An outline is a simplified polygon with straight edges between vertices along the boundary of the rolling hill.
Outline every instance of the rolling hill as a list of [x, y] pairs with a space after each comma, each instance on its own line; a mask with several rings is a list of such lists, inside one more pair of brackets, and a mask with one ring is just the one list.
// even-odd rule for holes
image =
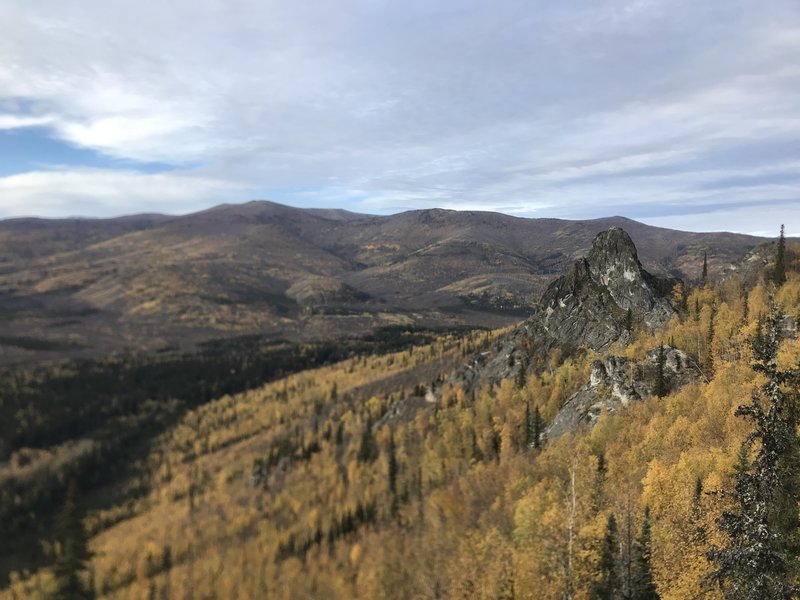
[[189, 349], [208, 339], [258, 333], [272, 339], [304, 340], [329, 338], [395, 325], [429, 327], [502, 326], [527, 316], [547, 283], [590, 247], [593, 236], [615, 224], [629, 232], [640, 251], [641, 263], [653, 273], [697, 280], [706, 252], [712, 278], [764, 240], [756, 237], [726, 233], [690, 233], [652, 227], [620, 217], [581, 221], [518, 218], [495, 213], [433, 209], [378, 216], [323, 209], [299, 209], [263, 201], [238, 205], [225, 205], [183, 216], [144, 215], [104, 220], [15, 219], [0, 222], [0, 362], [98, 355], [123, 350]]

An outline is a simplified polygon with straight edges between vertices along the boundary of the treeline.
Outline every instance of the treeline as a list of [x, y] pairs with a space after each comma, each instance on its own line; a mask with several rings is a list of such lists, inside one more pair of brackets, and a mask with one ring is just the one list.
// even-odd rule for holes
[[208, 342], [196, 353], [165, 352], [160, 354], [120, 356], [98, 361], [76, 361], [61, 365], [33, 369], [7, 368], [0, 371], [0, 461], [7, 461], [5, 468], [0, 468], [0, 540], [15, 540], [13, 545], [0, 542], [0, 579], [5, 579], [8, 560], [14, 568], [39, 565], [44, 558], [39, 540], [47, 538], [68, 480], [74, 480], [84, 492], [125, 481], [124, 493], [100, 502], [126, 502], [146, 489], [146, 481], [135, 476], [139, 460], [148, 453], [152, 440], [175, 423], [186, 412], [218, 397], [258, 387], [288, 374], [366, 354], [383, 353], [429, 342], [437, 333], [398, 327], [382, 329], [367, 337], [303, 344], [270, 341], [254, 336]]
[[46, 447], [81, 437], [114, 417], [139, 412], [144, 402], [180, 399], [190, 408], [221, 396], [253, 388], [285, 375], [363, 354], [384, 353], [431, 341], [436, 334], [411, 328], [398, 327], [382, 329], [366, 337], [303, 344], [293, 344], [251, 336], [207, 342], [197, 353], [174, 353], [120, 356], [101, 361], [81, 360], [58, 366], [29, 369], [10, 367], [0, 370], [0, 459], [7, 458], [12, 451], [21, 447]]

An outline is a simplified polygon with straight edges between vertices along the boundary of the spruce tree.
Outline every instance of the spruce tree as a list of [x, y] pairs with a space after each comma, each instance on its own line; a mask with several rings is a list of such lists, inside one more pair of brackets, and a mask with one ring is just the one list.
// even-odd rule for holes
[[786, 282], [785, 250], [785, 243], [784, 226], [782, 223], [780, 230], [780, 234], [776, 253], [775, 264], [773, 274], [773, 281], [779, 286]]
[[399, 504], [397, 490], [397, 479], [399, 467], [396, 455], [396, 447], [393, 433], [390, 433], [387, 454], [387, 485], [390, 497], [390, 510], [392, 515], [396, 514]]
[[590, 595], [591, 600], [616, 600], [621, 594], [621, 582], [617, 570], [617, 565], [619, 557], [618, 529], [615, 517], [612, 513], [608, 518], [602, 543], [598, 567], [599, 577], [591, 586]]
[[78, 491], [76, 483], [72, 480], [68, 486], [65, 501], [57, 517], [56, 526], [57, 555], [53, 570], [53, 588], [49, 596], [55, 600], [82, 600], [94, 598], [94, 594], [85, 580], [85, 576], [91, 556], [88, 547], [88, 536], [83, 524], [83, 513], [78, 498]]
[[527, 380], [528, 360], [524, 357], [519, 360], [519, 367], [516, 374], [515, 382], [517, 389], [522, 389], [526, 386]]
[[703, 511], [702, 499], [703, 495], [703, 481], [699, 476], [696, 480], [691, 504], [690, 517], [690, 521], [691, 527], [689, 533], [690, 539], [694, 544], [699, 546], [705, 542], [707, 538], [707, 530], [702, 521]]
[[372, 431], [372, 421], [368, 418], [365, 423], [362, 432], [361, 441], [357, 456], [359, 462], [367, 463], [376, 460], [379, 454], [379, 449]]
[[594, 483], [591, 500], [591, 509], [595, 514], [601, 511], [605, 504], [605, 484], [607, 472], [607, 465], [604, 452], [597, 455], [597, 464]]
[[701, 278], [701, 286], [704, 287], [708, 284], [708, 270], [707, 257], [707, 253], [704, 253], [703, 264]]
[[738, 407], [735, 414], [752, 420], [754, 427], [745, 440], [733, 476], [734, 488], [727, 493], [734, 506], [720, 517], [718, 525], [729, 539], [724, 547], [712, 549], [708, 557], [717, 565], [713, 575], [721, 587], [726, 600], [759, 600], [763, 599], [788, 600], [797, 596], [800, 591], [792, 579], [798, 571], [799, 556], [797, 550], [798, 500], [800, 494], [797, 467], [800, 450], [796, 429], [795, 399], [800, 378], [797, 370], [787, 371], [778, 368], [777, 358], [781, 335], [781, 318], [772, 299], [770, 315], [751, 343], [755, 361], [752, 368], [765, 376], [766, 382], [754, 392], [750, 404]]
[[697, 476], [695, 483], [692, 501], [691, 506], [691, 511], [692, 519], [696, 521], [696, 518], [699, 514], [701, 510], [701, 506], [703, 490], [703, 482], [701, 478]]
[[388, 448], [387, 469], [388, 489], [391, 495], [395, 495], [397, 490], [396, 486], [398, 473], [399, 469], [396, 456], [396, 448], [393, 434], [390, 433]]
[[531, 446], [532, 438], [532, 417], [530, 407], [530, 401], [527, 401], [525, 405], [524, 426], [524, 439], [525, 447], [528, 448]]
[[659, 595], [654, 584], [651, 565], [651, 550], [650, 546], [651, 530], [649, 507], [645, 507], [641, 532], [633, 548], [633, 572], [630, 596], [631, 600], [659, 600]]
[[658, 351], [656, 367], [656, 379], [653, 392], [654, 395], [660, 398], [666, 396], [669, 392], [669, 387], [667, 383], [665, 370], [666, 364], [666, 355], [664, 345], [661, 344]]
[[541, 439], [543, 423], [538, 405], [534, 405], [533, 421], [532, 432], [533, 444], [533, 448], [538, 449], [541, 445]]
[[712, 303], [706, 335], [706, 340], [707, 356], [706, 369], [710, 376], [713, 375], [714, 367], [713, 351], [712, 347], [715, 335], [715, 322], [717, 309], [715, 304]]

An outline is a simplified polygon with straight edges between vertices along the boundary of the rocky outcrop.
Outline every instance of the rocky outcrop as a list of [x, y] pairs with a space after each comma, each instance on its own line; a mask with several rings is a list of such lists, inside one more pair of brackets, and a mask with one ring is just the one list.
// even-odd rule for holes
[[501, 340], [493, 351], [477, 356], [460, 374], [461, 381], [469, 388], [482, 378], [494, 381], [514, 376], [554, 348], [559, 348], [565, 355], [582, 346], [601, 352], [616, 342], [627, 344], [631, 335], [631, 325], [642, 325], [650, 329], [664, 326], [676, 311], [668, 297], [677, 280], [653, 276], [642, 267], [631, 238], [620, 227], [612, 227], [597, 235], [587, 256], [576, 261], [567, 273], [549, 285], [531, 317], [520, 327]]
[[773, 241], [758, 245], [739, 260], [724, 269], [721, 279], [723, 282], [734, 277], [739, 277], [743, 285], [748, 288], [753, 287], [770, 276], [774, 268], [777, 245], [777, 243]]
[[[641, 401], [656, 392], [658, 377], [660, 348], [656, 347], [648, 351], [643, 361], [635, 361], [619, 356], [609, 356], [593, 362], [590, 380], [567, 400], [546, 432], [547, 437], [557, 437], [584, 424], [594, 425], [603, 411], [614, 413], [634, 402]], [[684, 352], [669, 346], [664, 346], [663, 380], [665, 385], [665, 391], [674, 391], [696, 380], [699, 372], [694, 362]]]
[[589, 254], [575, 263], [568, 273], [551, 284], [542, 297], [537, 313], [532, 316], [529, 325], [532, 330], [541, 329], [552, 339], [551, 345], [568, 346], [585, 346], [597, 350], [605, 349], [616, 341], [627, 342], [629, 335], [627, 316], [630, 310], [632, 320], [651, 328], [664, 326], [675, 311], [667, 297], [677, 280], [658, 278], [645, 271], [639, 261], [636, 249], [629, 235], [619, 227], [613, 227], [595, 237]]
[[638, 258], [637, 250], [628, 234], [619, 227], [613, 227], [597, 235], [586, 261], [592, 280], [599, 284], [611, 296], [618, 307], [624, 310], [630, 309], [650, 328], [663, 326], [674, 313], [674, 308], [667, 299], [677, 281], [670, 278], [663, 278], [652, 275], [643, 268]]

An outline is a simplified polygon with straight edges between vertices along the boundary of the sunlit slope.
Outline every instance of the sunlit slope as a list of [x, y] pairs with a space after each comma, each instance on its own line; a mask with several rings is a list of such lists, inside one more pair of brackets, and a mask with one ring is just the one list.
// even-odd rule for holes
[[[218, 563], [217, 549], [235, 544], [243, 552], [242, 559], [255, 547], [273, 556], [281, 552], [290, 556], [308, 541], [310, 523], [323, 529], [326, 537], [346, 512], [361, 516], [361, 511], [377, 511], [384, 502], [385, 486], [381, 460], [359, 458], [364, 429], [393, 403], [405, 414], [428, 413], [434, 409], [420, 388], [414, 390], [420, 381], [429, 383], [452, 369], [479, 342], [449, 338], [411, 352], [366, 359], [357, 359], [282, 380], [256, 391], [220, 399], [188, 415], [159, 445], [147, 461], [153, 492], [135, 507], [135, 514], [100, 534], [93, 542], [104, 586], [112, 596], [128, 594], [137, 598], [136, 579], [141, 574], [140, 555], [150, 552], [153, 561], [163, 560], [163, 551], [168, 545], [173, 565], [173, 593], [177, 593], [189, 569], [204, 573]], [[254, 484], [253, 469], [256, 460], [271, 462], [258, 484]], [[115, 517], [112, 511], [96, 517], [98, 524]], [[376, 428], [377, 442], [384, 441]]]
[[[531, 429], [534, 414], [549, 422], [573, 391], [588, 380], [591, 353], [564, 360], [556, 350], [523, 381], [508, 380], [468, 392], [450, 385], [447, 375], [468, 356], [494, 350], [499, 333], [447, 339], [403, 353], [355, 360], [295, 375], [252, 392], [220, 399], [190, 413], [156, 444], [143, 467], [141, 483], [152, 490], [140, 501], [92, 516], [93, 582], [99, 594], [113, 598], [174, 597], [269, 598], [562, 598], [567, 589], [584, 599], [597, 581], [603, 536], [612, 513], [619, 524], [620, 561], [632, 560], [642, 536], [645, 506], [649, 508], [652, 574], [662, 599], [719, 598], [706, 578], [711, 568], [705, 557], [709, 547], [722, 541], [715, 522], [726, 504], [719, 491], [728, 485], [748, 423], [733, 414], [763, 379], [751, 369], [750, 341], [769, 306], [769, 285], [747, 290], [734, 279], [717, 288], [705, 287], [690, 292], [685, 310], [659, 332], [638, 331], [631, 345], [608, 351], [639, 359], [660, 343], [676, 345], [701, 367], [702, 376], [676, 393], [635, 403], [614, 414], [602, 413], [598, 424], [536, 445]], [[791, 317], [778, 360], [783, 367], [797, 366], [800, 344], [790, 333], [800, 314], [800, 277], [790, 272], [789, 281], [774, 293], [779, 307]], [[24, 583], [29, 591], [47, 587], [47, 576]]]

